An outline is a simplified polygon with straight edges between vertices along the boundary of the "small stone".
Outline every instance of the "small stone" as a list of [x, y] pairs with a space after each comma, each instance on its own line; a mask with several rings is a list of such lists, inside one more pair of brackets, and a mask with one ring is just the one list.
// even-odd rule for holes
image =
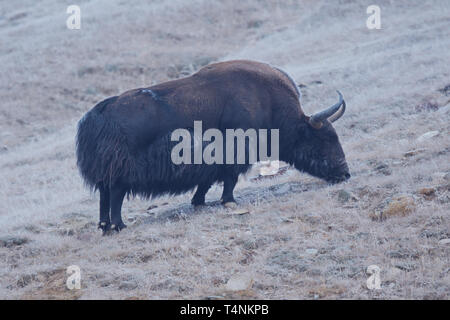
[[422, 188], [418, 190], [420, 191], [418, 191], [420, 194], [429, 196], [434, 194], [435, 193], [435, 189], [433, 188], [428, 187], [426, 188]]
[[384, 175], [391, 175], [392, 173], [392, 171], [388, 164], [385, 163], [380, 161], [378, 161], [373, 164], [374, 166], [374, 170], [378, 173], [380, 173]]
[[405, 153], [404, 152], [404, 157], [411, 157], [420, 153], [422, 153], [428, 150], [424, 148], [421, 149], [414, 149], [409, 151]]
[[22, 245], [30, 241], [28, 240], [30, 239], [23, 237], [17, 237], [11, 236], [8, 236], [0, 238], [0, 247], [5, 247], [10, 248], [10, 247]]
[[305, 250], [305, 253], [309, 255], [316, 255], [318, 252], [318, 250], [313, 248], [309, 248]]
[[237, 209], [232, 212], [231, 214], [236, 215], [242, 215], [249, 214], [250, 212], [249, 210], [242, 208], [241, 209]]
[[450, 238], [446, 238], [448, 239], [442, 239], [438, 241], [438, 244], [441, 245], [445, 245], [450, 244]]
[[418, 190], [418, 193], [422, 195], [425, 199], [429, 200], [433, 199], [436, 195], [436, 191], [435, 189], [430, 187], [425, 187], [427, 188], [422, 188]]
[[339, 190], [337, 194], [339, 202], [344, 203], [351, 201], [349, 200], [356, 201], [358, 200], [357, 197], [350, 192], [346, 190], [342, 189], [340, 190]]
[[222, 300], [226, 298], [223, 296], [218, 296], [220, 295], [214, 296], [216, 295], [213, 295], [209, 296], [205, 296], [204, 299], [207, 300]]
[[417, 268], [416, 265], [415, 265], [411, 263], [397, 263], [396, 265], [395, 263], [395, 268], [397, 268], [403, 271], [409, 272], [415, 270]]
[[228, 208], [233, 209], [237, 208], [237, 204], [234, 202], [227, 202], [223, 204], [225, 208]]
[[119, 286], [119, 290], [124, 290], [126, 291], [135, 289], [139, 286], [138, 285], [136, 282], [132, 281], [124, 281], [126, 282], [122, 282]]
[[432, 138], [438, 135], [439, 135], [439, 131], [431, 131], [427, 132], [420, 136], [417, 140], [418, 142], [422, 142]]
[[233, 275], [228, 281], [225, 286], [225, 289], [229, 291], [243, 291], [248, 290], [252, 287], [253, 283], [253, 279], [250, 276], [246, 275]]
[[269, 176], [274, 175], [278, 173], [278, 167], [268, 166], [264, 166], [260, 168], [260, 170], [259, 174], [262, 176]]

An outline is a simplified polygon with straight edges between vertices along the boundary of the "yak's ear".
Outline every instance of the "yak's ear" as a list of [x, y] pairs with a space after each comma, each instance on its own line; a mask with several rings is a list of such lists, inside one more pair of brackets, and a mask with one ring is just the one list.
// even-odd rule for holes
[[307, 122], [309, 126], [315, 129], [319, 129], [323, 126], [323, 122], [322, 121], [318, 122], [312, 120], [310, 116], [305, 116]]

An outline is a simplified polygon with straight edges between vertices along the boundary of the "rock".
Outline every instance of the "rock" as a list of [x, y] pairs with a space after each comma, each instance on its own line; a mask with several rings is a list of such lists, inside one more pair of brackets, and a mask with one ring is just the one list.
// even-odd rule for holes
[[231, 212], [232, 215], [242, 215], [249, 214], [250, 212], [249, 210], [242, 208], [241, 209], [237, 209]]
[[395, 268], [399, 269], [403, 271], [409, 272], [414, 270], [418, 267], [417, 266], [411, 263], [397, 263], [396, 265], [395, 263]]
[[225, 289], [229, 291], [243, 291], [251, 289], [251, 288], [253, 284], [253, 280], [249, 275], [241, 274], [242, 275], [236, 274], [231, 277], [228, 281], [225, 286]]
[[393, 199], [389, 202], [387, 207], [382, 213], [382, 218], [385, 218], [393, 216], [406, 216], [410, 214], [415, 211], [416, 205], [415, 207], [415, 202], [413, 198], [409, 196], [398, 196]]
[[374, 170], [378, 173], [380, 173], [384, 175], [390, 175], [392, 174], [392, 170], [390, 169], [389, 165], [385, 163], [380, 161], [375, 161], [377, 162], [373, 163]]
[[436, 195], [435, 192], [437, 191], [434, 188], [430, 187], [424, 187], [426, 188], [422, 188], [417, 191], [419, 194], [425, 197], [425, 199], [429, 200], [433, 199]]
[[438, 241], [438, 244], [441, 245], [446, 245], [450, 244], [450, 238], [446, 238], [448, 239], [442, 239]]
[[305, 253], [308, 255], [316, 255], [318, 252], [318, 250], [313, 248], [309, 248], [305, 250]]
[[207, 300], [221, 300], [225, 299], [225, 296], [215, 295], [211, 295], [209, 296], [205, 296], [204, 299]]
[[418, 138], [417, 139], [418, 142], [422, 142], [430, 139], [438, 135], [439, 135], [439, 131], [430, 131], [423, 134]]
[[135, 289], [139, 286], [138, 285], [135, 281], [123, 281], [119, 286], [119, 290], [124, 290], [126, 291]]
[[350, 192], [346, 190], [342, 189], [340, 190], [339, 190], [337, 194], [338, 200], [339, 202], [344, 203], [351, 201], [349, 200], [356, 201], [359, 199], [357, 197]]
[[433, 195], [435, 193], [435, 189], [434, 188], [426, 187], [427, 188], [422, 188], [418, 190], [418, 193], [424, 195]]
[[5, 247], [9, 248], [15, 246], [19, 246], [29, 242], [29, 239], [24, 237], [6, 236], [0, 238], [0, 247]]
[[422, 153], [428, 150], [424, 148], [420, 148], [422, 149], [415, 149], [408, 151], [405, 153], [404, 152], [404, 157], [411, 157], [420, 153]]
[[268, 166], [264, 166], [260, 167], [259, 174], [262, 176], [268, 176], [277, 174], [279, 169], [279, 163], [274, 161], [272, 162], [270, 162]]
[[233, 209], [237, 208], [237, 204], [234, 202], [227, 202], [222, 205], [226, 208]]
[[147, 211], [154, 209], [158, 207], [157, 205], [150, 205], [147, 209]]

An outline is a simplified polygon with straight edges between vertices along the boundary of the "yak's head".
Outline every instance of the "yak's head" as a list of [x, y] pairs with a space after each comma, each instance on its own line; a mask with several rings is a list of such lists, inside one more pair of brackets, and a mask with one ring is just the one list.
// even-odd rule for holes
[[350, 178], [349, 170], [346, 162], [345, 155], [342, 148], [335, 130], [331, 123], [337, 120], [344, 114], [346, 105], [341, 93], [338, 90], [339, 98], [339, 102], [328, 108], [309, 117], [305, 117], [306, 121], [301, 124], [299, 130], [300, 135], [294, 151], [294, 165], [298, 170], [303, 171], [332, 183], [336, 183], [344, 181]]

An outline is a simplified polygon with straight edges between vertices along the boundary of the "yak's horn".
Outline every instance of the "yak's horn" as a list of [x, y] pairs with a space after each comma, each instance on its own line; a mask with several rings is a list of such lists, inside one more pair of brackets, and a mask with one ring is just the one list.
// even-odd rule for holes
[[344, 113], [346, 109], [346, 104], [345, 100], [344, 100], [341, 106], [335, 114], [334, 114], [330, 117], [327, 119], [331, 122], [334, 122], [340, 118], [341, 118]]
[[335, 104], [324, 110], [317, 113], [316, 113], [310, 117], [310, 124], [315, 128], [319, 128], [323, 125], [323, 121], [327, 119], [332, 122], [336, 121], [338, 119], [344, 114], [346, 105], [342, 95], [340, 91], [336, 91], [339, 95], [339, 101]]

